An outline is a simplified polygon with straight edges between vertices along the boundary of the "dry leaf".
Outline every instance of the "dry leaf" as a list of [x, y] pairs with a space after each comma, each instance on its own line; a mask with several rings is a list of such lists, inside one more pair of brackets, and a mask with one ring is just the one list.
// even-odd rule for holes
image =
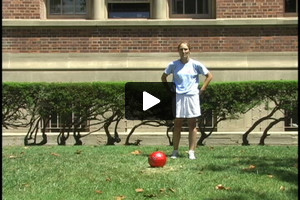
[[284, 186], [280, 186], [280, 190], [283, 191], [287, 190], [286, 189]]
[[60, 156], [60, 154], [55, 153], [51, 153], [51, 155], [56, 156]]
[[103, 194], [103, 191], [97, 190], [96, 189], [96, 193], [101, 194]]
[[175, 193], [175, 189], [171, 188], [169, 188], [170, 191], [174, 193]]
[[244, 168], [244, 170], [251, 170], [256, 169], [256, 166], [254, 165], [250, 165], [248, 168]]
[[250, 164], [249, 169], [255, 169], [257, 167], [255, 165], [251, 165]]
[[113, 180], [110, 178], [106, 178], [107, 183], [108, 182], [111, 182]]
[[144, 189], [140, 188], [135, 189], [135, 191], [139, 193], [141, 192], [144, 192]]
[[221, 190], [225, 189], [225, 187], [221, 184], [220, 184], [215, 187], [216, 189]]
[[160, 190], [161, 194], [162, 192], [166, 192], [166, 188], [161, 188]]
[[26, 183], [22, 184], [24, 187], [30, 187], [30, 184], [27, 184]]
[[231, 187], [226, 187], [221, 184], [217, 185], [215, 188], [218, 190], [231, 190]]
[[10, 154], [9, 158], [12, 159], [19, 158], [17, 156], [11, 155]]
[[138, 150], [133, 151], [135, 152], [131, 152], [131, 154], [138, 155], [142, 154], [142, 151]]
[[126, 198], [126, 196], [118, 196], [117, 195], [116, 200], [122, 200]]

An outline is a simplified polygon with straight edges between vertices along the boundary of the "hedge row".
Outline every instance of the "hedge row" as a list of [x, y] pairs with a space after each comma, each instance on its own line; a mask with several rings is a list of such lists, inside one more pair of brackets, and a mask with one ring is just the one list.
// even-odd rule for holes
[[[82, 126], [86, 120], [92, 123], [86, 124], [83, 128], [94, 127], [90, 130], [98, 131], [102, 129], [105, 130], [107, 137], [107, 144], [113, 144], [120, 141], [118, 134], [118, 124], [125, 116], [124, 102], [125, 96], [125, 82], [100, 82], [78, 83], [30, 83], [6, 82], [2, 84], [2, 126], [5, 128], [16, 128], [20, 127], [27, 128], [28, 132], [24, 140], [24, 145], [39, 145], [47, 143], [46, 126], [51, 119], [53, 113], [57, 113], [61, 119], [62, 127], [59, 131], [58, 144], [64, 145], [72, 131], [77, 145], [82, 144], [80, 138], [84, 137], [91, 133], [82, 135]], [[298, 81], [245, 81], [243, 82], [212, 82], [203, 95], [201, 95], [202, 117], [200, 117], [199, 124], [201, 136], [198, 142], [199, 145], [203, 145], [203, 141], [213, 132], [213, 129], [207, 130], [204, 118], [213, 112], [217, 119], [214, 125], [217, 126], [218, 123], [229, 118], [238, 117], [242, 114], [266, 101], [271, 101], [275, 103], [276, 110], [292, 111], [298, 107]], [[172, 130], [172, 122], [168, 121], [143, 121], [135, 127], [133, 129], [143, 124], [157, 126], [166, 126], [167, 130]], [[44, 139], [40, 142], [35, 141], [29, 144], [29, 140], [37, 135], [41, 131]], [[68, 117], [70, 113], [74, 113], [76, 117], [74, 121], [70, 121]], [[110, 132], [112, 124], [115, 126], [113, 136]], [[125, 144], [129, 144], [129, 138], [133, 132], [130, 132]], [[39, 124], [42, 120], [44, 127], [40, 130]]]

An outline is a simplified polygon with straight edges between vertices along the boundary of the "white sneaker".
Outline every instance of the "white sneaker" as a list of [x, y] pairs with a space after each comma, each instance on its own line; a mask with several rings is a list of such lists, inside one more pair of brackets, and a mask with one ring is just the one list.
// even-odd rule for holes
[[188, 153], [189, 155], [189, 159], [193, 160], [196, 159], [194, 152], [195, 151], [190, 150]]
[[175, 159], [179, 157], [179, 152], [175, 150], [174, 150], [171, 156], [172, 159]]

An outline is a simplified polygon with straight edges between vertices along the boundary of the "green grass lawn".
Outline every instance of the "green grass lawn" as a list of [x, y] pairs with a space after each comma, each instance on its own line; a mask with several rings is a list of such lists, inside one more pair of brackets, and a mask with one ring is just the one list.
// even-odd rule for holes
[[178, 159], [169, 159], [166, 165], [162, 168], [151, 168], [148, 163], [148, 155], [158, 150], [171, 154], [172, 147], [166, 146], [42, 146], [40, 147], [3, 147], [2, 154], [3, 164], [2, 168], [3, 172], [3, 199], [8, 200], [97, 200], [104, 199], [113, 200], [130, 199], [201, 200], [287, 200], [298, 199], [298, 146], [207, 146], [199, 147], [196, 151], [197, 160], [189, 160], [186, 153], [188, 147], [181, 147], [182, 156]]

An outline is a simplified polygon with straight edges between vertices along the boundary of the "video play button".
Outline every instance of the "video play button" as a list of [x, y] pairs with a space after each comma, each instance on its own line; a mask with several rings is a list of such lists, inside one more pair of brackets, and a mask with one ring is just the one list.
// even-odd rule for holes
[[[174, 102], [175, 98], [173, 95], [162, 82], [127, 82], [125, 85], [125, 118], [128, 120], [174, 120]], [[168, 83], [170, 88], [175, 87], [173, 82]]]
[[145, 111], [154, 106], [158, 104], [159, 102], [160, 104], [160, 99], [159, 99], [145, 91], [143, 91], [143, 111]]

